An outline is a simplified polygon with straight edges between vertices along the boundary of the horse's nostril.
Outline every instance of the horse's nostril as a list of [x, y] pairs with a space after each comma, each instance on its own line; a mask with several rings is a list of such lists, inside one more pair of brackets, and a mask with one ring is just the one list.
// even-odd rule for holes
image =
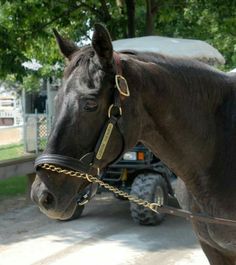
[[51, 193], [44, 191], [39, 198], [39, 202], [40, 206], [41, 206], [47, 210], [52, 209], [55, 205], [55, 201], [54, 197]]

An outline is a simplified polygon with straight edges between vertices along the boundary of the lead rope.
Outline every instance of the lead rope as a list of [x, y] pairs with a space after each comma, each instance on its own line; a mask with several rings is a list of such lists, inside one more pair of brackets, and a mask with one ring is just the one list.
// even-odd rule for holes
[[127, 199], [131, 202], [143, 207], [147, 208], [156, 213], [164, 213], [198, 221], [200, 221], [208, 223], [219, 224], [223, 225], [236, 226], [236, 221], [234, 220], [227, 219], [216, 217], [211, 216], [199, 213], [193, 213], [184, 210], [171, 207], [165, 205], [161, 205], [159, 202], [155, 203], [144, 200], [135, 196], [129, 194], [109, 184], [104, 182], [98, 178], [89, 174], [83, 173], [78, 172], [78, 171], [63, 169], [52, 164], [45, 164], [39, 165], [43, 169], [61, 174], [62, 173], [69, 176], [74, 177], [81, 178], [91, 183], [96, 183], [108, 190], [122, 197]]
[[158, 207], [162, 206], [157, 203], [151, 203], [145, 200], [139, 198], [135, 196], [129, 194], [109, 184], [104, 182], [98, 178], [89, 174], [83, 173], [76, 171], [64, 169], [61, 168], [51, 164], [43, 164], [39, 166], [46, 170], [47, 170], [61, 174], [61, 173], [67, 175], [74, 177], [81, 178], [90, 182], [91, 183], [96, 183], [108, 190], [124, 198], [128, 199], [128, 200], [137, 204], [148, 208], [152, 210], [156, 209], [153, 207], [160, 206]]

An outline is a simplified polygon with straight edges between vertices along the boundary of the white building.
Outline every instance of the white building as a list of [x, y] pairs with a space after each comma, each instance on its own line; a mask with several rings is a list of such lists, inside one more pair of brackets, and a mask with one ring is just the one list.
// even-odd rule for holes
[[0, 127], [5, 126], [12, 126], [21, 125], [23, 122], [23, 116], [22, 111], [21, 100], [14, 91], [6, 91], [3, 86], [0, 89]]

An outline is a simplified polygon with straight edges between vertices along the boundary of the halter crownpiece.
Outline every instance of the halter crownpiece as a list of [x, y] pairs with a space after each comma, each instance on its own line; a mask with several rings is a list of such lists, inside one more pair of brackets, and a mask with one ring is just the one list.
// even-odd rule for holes
[[119, 74], [115, 75], [115, 80], [116, 86], [120, 94], [126, 97], [129, 97], [130, 95], [130, 93], [127, 81], [126, 80], [122, 75], [117, 75]]
[[[123, 75], [122, 67], [121, 64], [121, 60], [120, 55], [116, 52], [114, 52], [113, 55], [114, 60], [116, 68], [116, 72], [115, 79], [116, 88], [117, 88], [120, 94], [121, 95], [125, 97], [129, 97], [130, 96], [130, 92], [127, 81]], [[122, 98], [123, 100], [123, 97]]]

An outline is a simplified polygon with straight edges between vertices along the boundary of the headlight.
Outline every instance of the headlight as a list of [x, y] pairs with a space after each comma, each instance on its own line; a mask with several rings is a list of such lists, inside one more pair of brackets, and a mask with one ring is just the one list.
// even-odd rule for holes
[[133, 160], [131, 161], [137, 160], [137, 156], [136, 152], [126, 152], [123, 156], [123, 160]]

